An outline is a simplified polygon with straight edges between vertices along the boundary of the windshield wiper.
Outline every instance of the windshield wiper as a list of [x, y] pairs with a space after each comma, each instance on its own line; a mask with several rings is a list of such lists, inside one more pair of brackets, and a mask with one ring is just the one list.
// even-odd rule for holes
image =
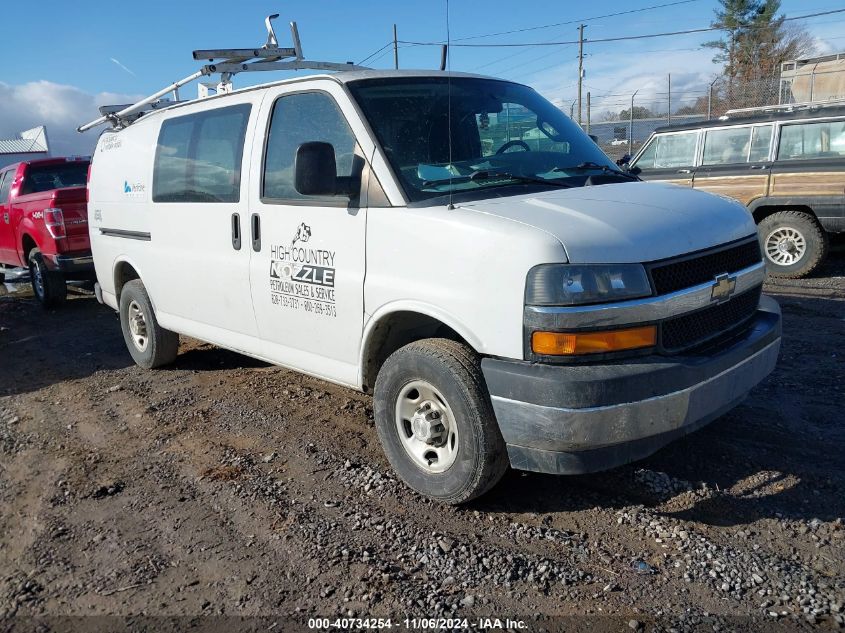
[[627, 173], [592, 161], [586, 161], [574, 166], [558, 167], [553, 168], [551, 171], [555, 172], [578, 171], [598, 170], [607, 173], [622, 177], [631, 180], [639, 181], [640, 179], [632, 174]]
[[523, 183], [531, 183], [557, 187], [571, 187], [571, 185], [554, 180], [545, 179], [537, 177], [495, 171], [483, 170], [479, 170], [467, 175], [456, 176], [452, 178], [424, 181], [423, 184], [424, 187], [453, 183], [480, 182], [492, 180], [512, 180]]

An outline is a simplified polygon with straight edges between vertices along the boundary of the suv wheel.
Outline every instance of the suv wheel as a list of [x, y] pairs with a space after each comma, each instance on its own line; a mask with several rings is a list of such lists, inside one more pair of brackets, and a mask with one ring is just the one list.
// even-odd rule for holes
[[171, 363], [177, 357], [179, 342], [179, 335], [163, 328], [158, 324], [151, 302], [143, 284], [140, 280], [134, 279], [125, 284], [120, 295], [119, 311], [122, 330], [127, 347], [136, 364], [146, 369], [150, 369]]
[[798, 278], [806, 276], [816, 269], [826, 256], [828, 245], [827, 236], [812, 215], [798, 211], [781, 211], [770, 215], [763, 219], [758, 228], [762, 249], [765, 256], [769, 273], [775, 277]]
[[28, 262], [32, 288], [35, 296], [45, 309], [53, 308], [64, 302], [67, 295], [67, 289], [66, 282], [62, 274], [55, 271], [51, 271], [47, 268], [40, 250], [36, 248], [29, 252]]
[[494, 486], [506, 471], [508, 463], [504, 442], [499, 430], [481, 371], [480, 360], [475, 352], [463, 344], [448, 339], [430, 339], [412, 343], [400, 349], [389, 357], [379, 372], [374, 391], [375, 421], [380, 440], [390, 463], [399, 476], [409, 487], [426, 496], [451, 504], [463, 503], [481, 495]]

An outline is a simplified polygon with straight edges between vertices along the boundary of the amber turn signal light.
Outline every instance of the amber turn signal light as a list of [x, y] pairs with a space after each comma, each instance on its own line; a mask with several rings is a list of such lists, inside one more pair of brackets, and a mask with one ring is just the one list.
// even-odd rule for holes
[[568, 333], [537, 331], [533, 332], [531, 341], [533, 353], [541, 355], [573, 355], [601, 353], [637, 349], [656, 345], [657, 335], [656, 326], [648, 326], [616, 330], [588, 332], [572, 332]]

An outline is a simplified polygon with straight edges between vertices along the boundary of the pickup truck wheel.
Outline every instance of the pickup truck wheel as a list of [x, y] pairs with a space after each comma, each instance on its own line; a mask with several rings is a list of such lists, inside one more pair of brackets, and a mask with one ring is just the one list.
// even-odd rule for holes
[[35, 296], [45, 309], [56, 307], [65, 301], [67, 294], [66, 282], [61, 273], [49, 270], [46, 266], [42, 255], [39, 249], [33, 249], [29, 255], [29, 268], [32, 288]]
[[375, 421], [380, 440], [390, 463], [399, 476], [409, 487], [426, 496], [451, 504], [463, 503], [483, 494], [495, 485], [507, 469], [508, 462], [504, 442], [498, 427], [481, 370], [479, 356], [465, 345], [448, 339], [429, 339], [412, 343], [398, 350], [388, 358], [379, 372], [374, 391]]
[[127, 347], [136, 364], [146, 369], [150, 369], [171, 363], [178, 355], [179, 335], [163, 328], [158, 324], [151, 302], [143, 284], [140, 280], [134, 279], [125, 284], [120, 295], [119, 311], [121, 326]]
[[813, 272], [825, 258], [828, 250], [828, 242], [826, 234], [811, 215], [800, 211], [781, 211], [768, 216], [761, 221], [758, 227], [761, 244], [768, 270], [773, 277], [798, 278], [806, 276]]

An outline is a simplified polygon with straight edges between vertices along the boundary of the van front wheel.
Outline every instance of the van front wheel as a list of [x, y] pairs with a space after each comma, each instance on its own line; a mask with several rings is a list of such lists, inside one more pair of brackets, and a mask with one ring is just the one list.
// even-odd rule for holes
[[135, 279], [126, 283], [121, 291], [119, 309], [121, 326], [127, 348], [136, 364], [146, 369], [150, 369], [171, 363], [177, 357], [179, 342], [178, 334], [163, 328], [158, 324], [151, 302], [143, 284], [140, 280]]
[[483, 494], [495, 485], [506, 471], [508, 463], [504, 442], [498, 427], [476, 353], [465, 345], [448, 339], [429, 339], [412, 343], [401, 348], [389, 357], [379, 372], [374, 391], [375, 421], [380, 440], [393, 469], [408, 486], [426, 496], [451, 504], [463, 503]]

